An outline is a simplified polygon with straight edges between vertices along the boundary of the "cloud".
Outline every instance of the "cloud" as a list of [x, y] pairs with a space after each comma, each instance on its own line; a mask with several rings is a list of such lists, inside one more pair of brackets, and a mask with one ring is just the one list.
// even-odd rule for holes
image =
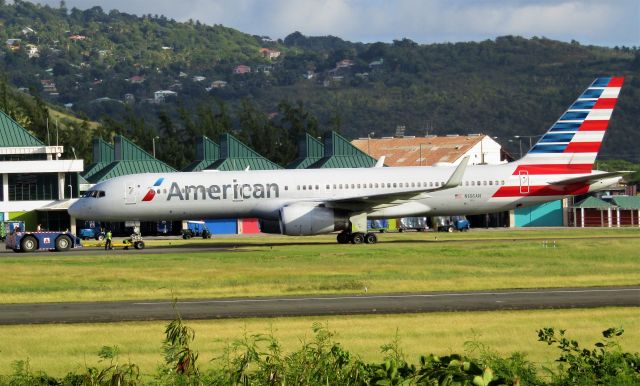
[[[218, 0], [157, 0], [153, 2], [124, 0], [93, 0], [93, 4], [101, 5], [105, 10], [115, 9], [136, 14], [162, 14], [180, 21], [192, 19], [209, 24], [221, 24], [249, 33], [281, 38], [296, 30], [308, 35], [332, 35], [355, 41], [389, 41], [406, 37], [421, 43], [481, 40], [502, 35], [542, 36], [567, 41], [574, 39], [586, 44], [640, 46], [640, 0], [514, 0], [510, 1], [496, 0], [475, 1], [469, 0], [399, 0], [395, 1], [375, 0], [236, 0], [232, 1]], [[67, 0], [67, 7], [89, 8], [87, 0]], [[59, 0], [39, 0], [54, 7], [59, 4]]]

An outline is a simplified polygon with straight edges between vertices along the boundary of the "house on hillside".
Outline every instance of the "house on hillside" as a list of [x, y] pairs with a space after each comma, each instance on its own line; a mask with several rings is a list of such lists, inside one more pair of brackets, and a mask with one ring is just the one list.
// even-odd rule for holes
[[32, 44], [27, 44], [26, 47], [26, 51], [29, 58], [38, 58], [39, 56], [39, 50], [37, 46]]
[[197, 75], [195, 76], [193, 76], [192, 79], [193, 82], [201, 82], [207, 79], [205, 78], [207, 77]]
[[126, 79], [132, 84], [140, 84], [144, 82], [146, 77], [137, 75], [135, 76], [130, 77], [132, 78]]
[[80, 41], [86, 40], [86, 36], [78, 34], [74, 34], [69, 37], [69, 39], [75, 42]]
[[21, 31], [24, 36], [34, 35], [37, 34], [32, 28], [28, 27], [24, 27]]
[[264, 57], [270, 59], [270, 60], [278, 58], [281, 54], [281, 52], [280, 51], [268, 48], [261, 48], [259, 51]]
[[243, 74], [250, 73], [251, 71], [251, 67], [244, 65], [237, 65], [233, 70], [233, 74], [237, 74], [241, 75]]
[[54, 81], [50, 79], [44, 79], [40, 81], [40, 82], [44, 92], [49, 94], [53, 94], [57, 93], [56, 85]]
[[211, 83], [211, 88], [214, 89], [219, 89], [224, 88], [227, 86], [227, 82], [222, 80], [216, 80]]
[[166, 101], [167, 99], [177, 97], [178, 93], [170, 90], [160, 90], [155, 92], [154, 93], [154, 102], [157, 103], [162, 103]]
[[347, 68], [352, 66], [355, 64], [353, 60], [349, 59], [344, 59], [336, 63], [336, 69], [345, 68]]
[[12, 51], [16, 51], [20, 49], [22, 40], [17, 38], [10, 38], [12, 39], [7, 39], [6, 42], [7, 48], [11, 50]]

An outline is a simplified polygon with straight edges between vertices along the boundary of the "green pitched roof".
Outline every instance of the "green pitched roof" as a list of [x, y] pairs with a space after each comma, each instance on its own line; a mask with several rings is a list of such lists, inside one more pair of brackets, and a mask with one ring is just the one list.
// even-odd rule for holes
[[309, 168], [360, 168], [371, 167], [376, 164], [376, 160], [350, 143], [347, 139], [335, 132], [329, 132], [324, 139], [324, 156], [317, 162], [309, 166]]
[[148, 160], [125, 160], [112, 162], [107, 166], [87, 179], [92, 183], [96, 183], [104, 181], [108, 179], [120, 176], [141, 173], [154, 173], [173, 172], [177, 171], [163, 162], [156, 159], [150, 159]]
[[219, 159], [206, 168], [226, 171], [237, 170], [243, 170], [248, 167], [252, 170], [270, 170], [281, 169], [282, 167], [264, 157], [240, 141], [236, 138], [229, 134], [223, 134], [220, 138], [220, 159]]
[[300, 169], [307, 168], [322, 158], [324, 154], [324, 145], [319, 140], [307, 133], [305, 136], [301, 137], [298, 144], [298, 158], [291, 162], [287, 167], [290, 169]]
[[603, 209], [612, 208], [615, 206], [603, 200], [590, 196], [583, 200], [577, 204], [574, 205], [574, 207], [578, 208]]
[[[120, 176], [141, 173], [154, 173], [173, 172], [176, 170], [163, 162], [158, 160], [135, 144], [121, 135], [115, 137], [114, 152], [113, 161], [94, 173], [88, 177], [86, 171], [84, 177], [92, 183], [97, 183], [112, 178]], [[105, 146], [102, 150], [109, 150]]]
[[92, 176], [99, 172], [106, 167], [112, 163], [110, 162], [94, 162], [87, 166], [83, 172], [82, 171], [81, 176], [88, 180], [90, 180]]
[[115, 160], [115, 153], [114, 146], [99, 138], [97, 138], [92, 141], [92, 158], [93, 162], [87, 166], [81, 175], [86, 179], [88, 179], [95, 174], [107, 166]]
[[640, 196], [615, 196], [611, 199], [615, 205], [622, 209], [640, 209]]
[[155, 158], [150, 154], [131, 141], [121, 135], [117, 135], [114, 139], [115, 146], [114, 153], [114, 158], [116, 161], [121, 160], [128, 160], [132, 161], [139, 160], [154, 160]]
[[207, 137], [206, 136], [202, 136], [199, 142], [196, 143], [196, 158], [193, 162], [183, 169], [183, 171], [188, 172], [199, 171], [205, 169], [220, 158], [220, 146]]
[[31, 134], [24, 128], [5, 113], [0, 110], [0, 147], [16, 147], [39, 146], [43, 146], [44, 143]]

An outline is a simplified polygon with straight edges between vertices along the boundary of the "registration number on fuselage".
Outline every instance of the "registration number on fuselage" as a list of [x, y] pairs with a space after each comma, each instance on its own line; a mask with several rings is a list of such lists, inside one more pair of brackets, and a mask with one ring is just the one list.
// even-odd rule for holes
[[482, 197], [482, 194], [478, 193], [468, 193], [464, 195], [465, 199], [477, 199]]

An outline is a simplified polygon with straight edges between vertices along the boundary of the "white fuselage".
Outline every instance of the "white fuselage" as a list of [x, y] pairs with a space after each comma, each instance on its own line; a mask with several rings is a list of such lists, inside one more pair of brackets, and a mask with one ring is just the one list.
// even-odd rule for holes
[[502, 211], [559, 199], [572, 194], [580, 194], [603, 188], [617, 182], [619, 177], [604, 179], [592, 184], [583, 184], [567, 189], [550, 188], [549, 183], [563, 178], [582, 176], [586, 174], [558, 175], [514, 175], [518, 162], [508, 164], [467, 166], [461, 185], [453, 188], [423, 193], [419, 191], [443, 186], [456, 166], [335, 169], [315, 169], [225, 172], [215, 171], [172, 173], [140, 174], [118, 177], [98, 184], [91, 190], [106, 192], [102, 197], [83, 197], [68, 210], [73, 217], [91, 220], [120, 221], [129, 220], [174, 220], [228, 218], [257, 218], [278, 220], [280, 208], [298, 203], [314, 203], [328, 207], [337, 207], [336, 201], [403, 192], [415, 192], [423, 195], [410, 200], [392, 200], [384, 205], [373, 205], [367, 212], [368, 218], [387, 218], [428, 215], [478, 214]]

